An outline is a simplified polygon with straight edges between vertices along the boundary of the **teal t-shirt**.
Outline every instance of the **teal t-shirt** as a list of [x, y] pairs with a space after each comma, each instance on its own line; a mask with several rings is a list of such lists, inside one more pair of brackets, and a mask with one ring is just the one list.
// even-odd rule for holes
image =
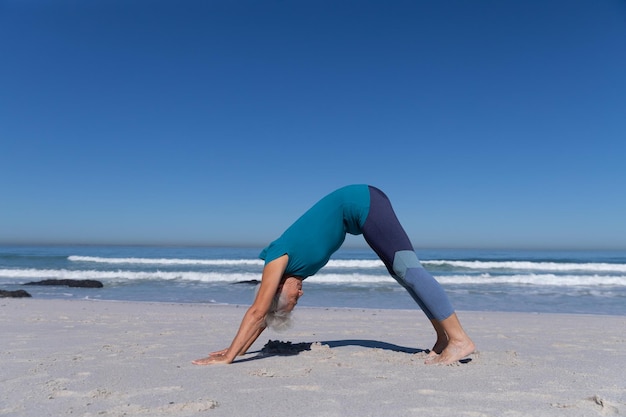
[[323, 198], [307, 211], [278, 238], [262, 251], [259, 257], [267, 263], [285, 254], [289, 255], [289, 260], [285, 273], [305, 278], [318, 272], [328, 261], [331, 255], [340, 248], [345, 239], [346, 232], [357, 236], [362, 233], [362, 228], [369, 212], [370, 202], [370, 197], [368, 185], [349, 185], [335, 191]]

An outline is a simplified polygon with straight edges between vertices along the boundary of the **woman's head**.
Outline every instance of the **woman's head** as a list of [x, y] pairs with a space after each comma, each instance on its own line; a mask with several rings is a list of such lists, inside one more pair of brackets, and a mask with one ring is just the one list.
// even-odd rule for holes
[[302, 286], [302, 278], [291, 276], [285, 276], [282, 281], [273, 300], [269, 310], [266, 316], [266, 322], [267, 326], [277, 331], [285, 330], [291, 327], [291, 312], [296, 305], [299, 298], [303, 295]]
[[276, 296], [278, 297], [277, 310], [282, 311], [291, 312], [296, 305], [299, 299], [303, 295], [302, 286], [302, 278], [293, 276], [285, 276], [278, 288]]

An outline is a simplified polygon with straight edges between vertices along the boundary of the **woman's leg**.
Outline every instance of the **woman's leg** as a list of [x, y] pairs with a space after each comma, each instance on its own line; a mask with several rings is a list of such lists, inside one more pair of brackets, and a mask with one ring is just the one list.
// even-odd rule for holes
[[463, 358], [474, 351], [474, 344], [464, 331], [444, 290], [431, 274], [423, 268], [416, 255], [409, 239], [399, 222], [388, 199], [384, 193], [376, 188], [370, 186], [370, 210], [363, 228], [364, 238], [381, 259], [389, 272], [409, 293], [422, 309], [430, 320], [437, 334], [437, 340], [432, 350], [433, 354], [439, 354], [428, 359], [427, 363], [437, 363], [448, 364]]
[[398, 220], [388, 199], [383, 192], [374, 187], [370, 187], [370, 207], [369, 214], [363, 227], [364, 238], [381, 259], [389, 272], [409, 293], [422, 309], [429, 319], [443, 320], [453, 314], [454, 310], [442, 287], [429, 272], [424, 269], [415, 254], [412, 244]]

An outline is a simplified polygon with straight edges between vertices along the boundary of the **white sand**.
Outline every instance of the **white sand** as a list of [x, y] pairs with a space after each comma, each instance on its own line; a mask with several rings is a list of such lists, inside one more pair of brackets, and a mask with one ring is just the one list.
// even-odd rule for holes
[[[193, 366], [190, 361], [229, 345], [246, 307], [226, 306], [22, 299], [0, 299], [0, 415], [33, 417], [70, 415], [87, 416], [342, 416], [569, 416], [626, 415], [626, 317], [575, 315], [462, 312], [458, 315], [480, 350], [470, 362], [453, 366], [424, 366], [422, 353], [412, 353], [431, 346], [435, 335], [420, 311], [343, 309], [296, 309], [297, 326], [282, 335], [267, 330], [244, 358], [231, 365]], [[269, 339], [293, 342], [294, 355], [266, 355], [259, 353]]]

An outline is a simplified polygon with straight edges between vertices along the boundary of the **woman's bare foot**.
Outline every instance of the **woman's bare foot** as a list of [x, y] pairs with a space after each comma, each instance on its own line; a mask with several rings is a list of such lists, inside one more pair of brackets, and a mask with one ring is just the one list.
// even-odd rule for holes
[[425, 362], [427, 364], [440, 364], [447, 365], [462, 359], [475, 351], [475, 345], [463, 329], [455, 312], [446, 319], [440, 321], [432, 319], [431, 322], [437, 334], [437, 341], [433, 349], [429, 354]]
[[426, 363], [433, 364], [449, 365], [466, 357], [475, 351], [475, 345], [468, 337], [467, 339], [457, 340], [450, 340], [446, 348], [442, 351], [440, 355], [436, 356]]

